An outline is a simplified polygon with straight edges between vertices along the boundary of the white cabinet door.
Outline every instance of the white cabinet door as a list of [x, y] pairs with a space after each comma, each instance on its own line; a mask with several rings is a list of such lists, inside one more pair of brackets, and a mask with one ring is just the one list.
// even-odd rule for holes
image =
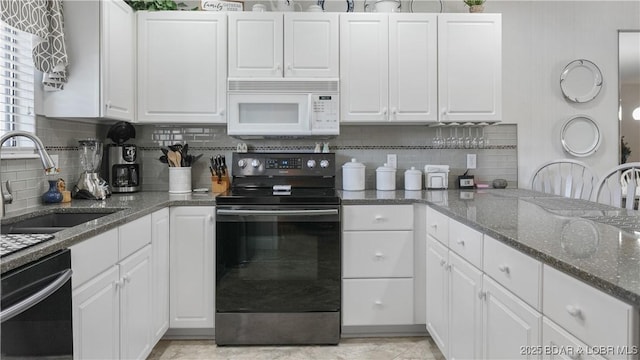
[[65, 2], [63, 11], [65, 36], [69, 60], [69, 78], [62, 91], [42, 92], [42, 115], [61, 118], [106, 118], [134, 121], [135, 61], [135, 15], [131, 7], [121, 0], [105, 0], [103, 1], [73, 1]]
[[484, 301], [483, 306], [483, 317], [484, 321], [483, 334], [483, 359], [518, 359], [522, 358], [533, 359], [539, 359], [541, 354], [531, 355], [523, 355], [522, 350], [527, 348], [531, 349], [541, 345], [542, 315], [487, 276], [483, 276]]
[[160, 11], [156, 12], [138, 11], [138, 121], [160, 123], [226, 123], [226, 97], [227, 37], [226, 14], [209, 12], [185, 11]]
[[151, 351], [152, 347], [151, 340], [151, 296], [152, 292], [151, 279], [151, 244], [147, 246], [120, 262], [121, 288], [121, 302], [120, 359], [145, 359]]
[[340, 50], [341, 122], [386, 122], [388, 118], [388, 96], [389, 60], [388, 56], [389, 28], [388, 14], [366, 14], [350, 13], [340, 15]]
[[135, 116], [134, 104], [136, 44], [135, 33], [135, 18], [132, 8], [123, 1], [100, 1], [101, 7], [101, 42], [102, 48], [101, 55], [101, 89], [104, 111], [104, 117], [114, 119], [133, 121]]
[[230, 78], [237, 77], [283, 77], [283, 14], [279, 12], [239, 12], [237, 13], [229, 13], [229, 69], [228, 73]]
[[165, 208], [152, 214], [152, 295], [151, 299], [152, 303], [152, 344], [157, 343], [169, 327], [169, 242], [169, 209]]
[[110, 268], [73, 291], [72, 299], [73, 307], [73, 335], [74, 359], [115, 359], [120, 358], [120, 329], [119, 268], [116, 264]]
[[284, 14], [284, 77], [329, 77], [338, 78], [339, 74], [338, 68], [339, 48], [338, 13], [303, 13], [292, 12]]
[[492, 121], [501, 120], [502, 114], [502, 82], [501, 73], [502, 69], [501, 18], [501, 14], [438, 14], [438, 68], [439, 78], [438, 85], [440, 121]]
[[215, 272], [214, 266], [215, 256], [214, 207], [171, 207], [170, 212], [170, 328], [214, 328], [214, 298]]
[[389, 121], [408, 122], [416, 121], [420, 122], [431, 121], [437, 121], [437, 19], [436, 14], [390, 14], [389, 20]]
[[450, 295], [449, 304], [449, 359], [480, 359], [482, 355], [482, 303], [481, 299], [482, 283], [482, 272], [460, 257], [452, 252], [449, 252], [449, 291]]
[[448, 265], [448, 249], [430, 236], [427, 236], [427, 243], [426, 266], [427, 270], [426, 283], [427, 292], [426, 297], [426, 322], [427, 330], [442, 353], [446, 358], [448, 355], [448, 343], [449, 325], [448, 314], [449, 310], [448, 273], [447, 269]]

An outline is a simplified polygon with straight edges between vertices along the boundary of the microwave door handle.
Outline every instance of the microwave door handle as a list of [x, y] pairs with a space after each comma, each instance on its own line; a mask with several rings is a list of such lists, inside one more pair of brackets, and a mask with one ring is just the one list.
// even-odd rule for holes
[[313, 123], [313, 98], [312, 94], [308, 94], [307, 97], [307, 111], [308, 117], [306, 123], [308, 127], [306, 130], [310, 133], [312, 133], [314, 128]]

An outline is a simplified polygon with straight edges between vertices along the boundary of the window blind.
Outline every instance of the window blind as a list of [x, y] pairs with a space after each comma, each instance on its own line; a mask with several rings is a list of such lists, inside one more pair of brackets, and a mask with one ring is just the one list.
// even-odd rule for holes
[[[0, 135], [13, 130], [20, 130], [35, 133], [34, 88], [34, 67], [32, 57], [32, 35], [15, 29], [0, 21]], [[10, 139], [3, 144], [3, 148], [12, 147], [12, 151], [16, 150], [33, 148], [33, 144], [30, 140], [20, 137]]]

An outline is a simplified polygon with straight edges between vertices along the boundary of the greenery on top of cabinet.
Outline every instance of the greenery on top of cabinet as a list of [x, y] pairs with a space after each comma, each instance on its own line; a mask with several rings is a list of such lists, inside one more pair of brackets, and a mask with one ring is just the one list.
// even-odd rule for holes
[[[135, 10], [149, 10], [153, 11], [160, 10], [187, 10], [188, 5], [182, 2], [177, 3], [173, 0], [124, 0], [129, 5]], [[199, 7], [195, 7], [190, 10], [197, 10]]]

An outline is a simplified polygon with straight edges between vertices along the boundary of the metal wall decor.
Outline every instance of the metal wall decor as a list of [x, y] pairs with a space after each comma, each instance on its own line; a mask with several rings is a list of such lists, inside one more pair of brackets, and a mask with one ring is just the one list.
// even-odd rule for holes
[[560, 84], [564, 97], [571, 102], [580, 103], [584, 103], [593, 100], [599, 93], [602, 87], [603, 81], [603, 77], [599, 68], [591, 61], [583, 59], [579, 59], [571, 62], [565, 66], [560, 78]]

